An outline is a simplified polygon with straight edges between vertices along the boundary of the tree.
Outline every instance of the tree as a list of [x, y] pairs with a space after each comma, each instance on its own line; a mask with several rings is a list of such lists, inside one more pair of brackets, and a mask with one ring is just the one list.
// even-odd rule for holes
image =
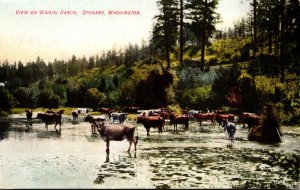
[[8, 90], [3, 87], [0, 87], [0, 100], [1, 98], [0, 105], [0, 112], [1, 110], [5, 111], [9, 111], [15, 104], [14, 98], [13, 97]]
[[144, 108], [151, 108], [164, 107], [167, 105], [168, 101], [168, 97], [167, 90], [165, 89], [169, 88], [173, 81], [173, 77], [171, 73], [167, 72], [160, 74], [158, 70], [154, 70], [152, 71], [151, 71], [147, 79], [141, 81], [137, 84], [136, 89], [136, 97], [135, 97], [137, 105], [139, 105]]
[[219, 18], [219, 14], [215, 12], [218, 4], [218, 0], [212, 0], [208, 2], [208, 0], [188, 0], [186, 5], [186, 9], [188, 9], [187, 20], [188, 18], [189, 27], [194, 34], [196, 35], [198, 42], [198, 46], [202, 47], [201, 48], [201, 65], [199, 65], [199, 66], [203, 72], [204, 68], [204, 51], [205, 47], [208, 43], [208, 39], [211, 38], [213, 33], [216, 29], [215, 30], [215, 25], [217, 22]]
[[151, 42], [154, 46], [155, 49], [162, 51], [164, 51], [166, 60], [167, 60], [167, 67], [169, 70], [170, 66], [170, 52], [174, 49], [172, 48], [176, 45], [177, 37], [177, 29], [178, 25], [177, 14], [178, 16], [177, 0], [161, 0], [157, 2], [159, 8], [160, 14], [155, 16], [156, 22], [153, 29]]
[[179, 41], [180, 45], [179, 58], [180, 65], [184, 64], [183, 63], [183, 52], [184, 44], [184, 40], [183, 36], [184, 38], [183, 30], [184, 26], [182, 25], [184, 25], [183, 20], [184, 19], [183, 16], [184, 18], [183, 13], [184, 6], [183, 4], [183, 0], [180, 0], [180, 9], [179, 7], [180, 13], [180, 18], [179, 29], [180, 27], [179, 36]]
[[94, 109], [98, 107], [98, 106], [102, 104], [106, 97], [104, 93], [100, 92], [99, 92], [97, 88], [91, 88], [87, 90], [86, 93], [85, 101], [88, 106], [93, 108]]

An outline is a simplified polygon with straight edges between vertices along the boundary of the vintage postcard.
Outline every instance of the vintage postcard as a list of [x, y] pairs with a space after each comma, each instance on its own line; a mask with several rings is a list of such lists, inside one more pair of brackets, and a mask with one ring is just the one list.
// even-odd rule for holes
[[299, 189], [300, 141], [300, 83], [299, 0], [85, 0], [0, 0], [0, 189], [65, 189], [69, 188], [106, 189], [222, 189]]

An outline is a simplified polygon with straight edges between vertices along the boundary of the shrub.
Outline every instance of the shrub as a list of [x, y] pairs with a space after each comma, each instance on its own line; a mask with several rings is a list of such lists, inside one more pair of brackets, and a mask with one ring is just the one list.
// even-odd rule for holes
[[190, 89], [185, 89], [183, 92], [181, 97], [179, 101], [181, 106], [182, 107], [186, 107], [198, 109], [204, 109], [211, 106], [210, 104], [210, 100], [212, 95], [211, 88], [211, 86], [201, 86], [203, 87], [198, 87]]
[[251, 130], [248, 136], [248, 139], [251, 140], [269, 144], [281, 142], [281, 136], [282, 134], [280, 130], [281, 121], [280, 117], [272, 105], [267, 105], [264, 110], [263, 118], [261, 122], [258, 126]]
[[106, 97], [104, 93], [100, 92], [99, 91], [97, 88], [91, 88], [86, 91], [85, 101], [86, 105], [87, 105], [92, 108], [95, 109], [101, 104], [103, 104]]
[[0, 87], [0, 110], [7, 111], [8, 111], [15, 105], [15, 101], [13, 97], [9, 91], [3, 87]]

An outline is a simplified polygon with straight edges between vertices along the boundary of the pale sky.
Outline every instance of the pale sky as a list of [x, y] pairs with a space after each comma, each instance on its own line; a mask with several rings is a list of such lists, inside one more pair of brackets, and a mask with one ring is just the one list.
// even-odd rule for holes
[[[125, 47], [130, 43], [135, 44], [144, 40], [148, 41], [151, 33], [154, 15], [158, 14], [156, 0], [0, 0], [0, 62], [7, 60], [11, 63], [16, 62], [20, 60], [24, 63], [35, 60], [39, 56], [46, 62], [52, 62], [55, 58], [59, 60], [69, 60], [74, 54], [78, 57], [86, 56], [87, 58], [103, 52], [101, 51], [116, 48], [117, 49]], [[218, 28], [227, 28], [236, 19], [245, 15], [248, 11], [248, 2], [241, 3], [241, 0], [220, 0], [218, 11], [221, 15], [223, 23], [218, 25]], [[117, 15], [111, 16], [107, 15], [82, 15], [82, 10], [109, 11], [107, 10], [126, 11], [140, 11], [141, 15]], [[41, 11], [40, 10], [58, 11], [65, 10], [72, 10], [77, 11], [78, 15], [38, 15], [30, 15], [31, 10]], [[29, 15], [17, 15], [16, 10], [25, 10], [29, 11]]]

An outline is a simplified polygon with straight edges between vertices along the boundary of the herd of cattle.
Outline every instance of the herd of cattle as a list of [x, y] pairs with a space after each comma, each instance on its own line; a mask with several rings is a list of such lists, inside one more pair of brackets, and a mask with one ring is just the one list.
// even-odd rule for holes
[[[185, 131], [189, 129], [189, 120], [195, 120], [199, 122], [199, 126], [201, 126], [203, 121], [210, 121], [212, 127], [217, 122], [219, 126], [226, 127], [229, 121], [233, 127], [233, 123], [239, 122], [243, 124], [243, 129], [248, 125], [249, 130], [260, 123], [261, 117], [254, 113], [244, 112], [238, 118], [233, 114], [226, 114], [221, 110], [217, 110], [207, 113], [201, 113], [195, 110], [185, 111], [180, 115], [171, 112], [165, 108], [150, 110], [126, 109], [127, 113], [117, 112], [110, 108], [98, 108], [99, 115], [91, 115], [88, 108], [84, 111], [79, 109], [72, 111], [73, 121], [77, 121], [80, 114], [84, 112], [85, 116], [83, 121], [90, 122], [92, 133], [95, 134], [97, 130], [102, 138], [107, 144], [106, 152], [109, 154], [109, 141], [114, 140], [120, 141], [126, 139], [130, 142], [128, 152], [133, 142], [135, 146], [135, 150], [138, 140], [138, 136], [134, 136], [135, 129], [137, 124], [143, 124], [149, 137], [150, 133], [150, 128], [157, 128], [159, 133], [163, 133], [164, 126], [167, 120], [174, 127], [174, 131], [177, 131], [177, 125], [182, 123]], [[44, 122], [47, 129], [49, 124], [53, 123], [55, 124], [54, 129], [58, 124], [61, 129], [61, 121], [64, 110], [52, 111], [54, 110], [48, 110], [44, 113], [38, 113], [36, 118], [40, 119]], [[123, 125], [128, 116], [128, 112], [132, 112], [137, 113], [136, 122], [133, 126]], [[26, 115], [29, 123], [32, 119], [32, 110], [26, 110]], [[234, 133], [229, 135], [230, 136], [234, 136]], [[112, 122], [108, 122], [112, 120]], [[233, 141], [232, 137], [231, 141]]]

